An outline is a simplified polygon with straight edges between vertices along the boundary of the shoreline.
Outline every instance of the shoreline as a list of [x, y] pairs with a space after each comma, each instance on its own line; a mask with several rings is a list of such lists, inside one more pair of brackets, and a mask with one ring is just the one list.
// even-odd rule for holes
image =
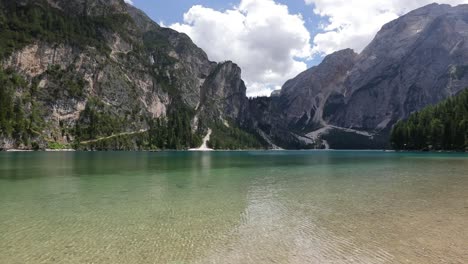
[[169, 149], [163, 150], [87, 150], [65, 149], [45, 149], [41, 150], [23, 149], [0, 149], [0, 152], [8, 152], [12, 153], [21, 152], [234, 152], [257, 151], [276, 151], [274, 152], [283, 151], [301, 151], [308, 152], [306, 151], [315, 152], [341, 152], [345, 151], [366, 152], [375, 152], [398, 153], [452, 153], [457, 154], [468, 153], [468, 151], [439, 150], [437, 151], [411, 150], [397, 150], [375, 149], [279, 149], [238, 149], [234, 150], [226, 149], [195, 148], [194, 148], [190, 148], [192, 149], [174, 150]]
[[23, 149], [7, 149], [5, 150], [0, 150], [0, 152], [75, 152], [78, 150], [72, 149], [47, 149], [41, 150]]

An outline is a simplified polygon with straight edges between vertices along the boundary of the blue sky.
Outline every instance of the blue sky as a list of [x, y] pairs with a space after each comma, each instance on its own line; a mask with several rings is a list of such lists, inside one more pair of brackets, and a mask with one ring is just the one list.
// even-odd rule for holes
[[[239, 4], [239, 1], [223, 0], [175, 0], [171, 1], [163, 0], [133, 0], [134, 5], [147, 13], [152, 19], [158, 23], [163, 23], [166, 25], [170, 25], [175, 23], [179, 23], [183, 21], [183, 16], [193, 5], [201, 5], [222, 11], [229, 9]], [[293, 14], [300, 14], [303, 16], [306, 27], [313, 36], [319, 32], [319, 22], [324, 19], [313, 13], [313, 6], [307, 4], [301, 0], [277, 0], [276, 2], [288, 6], [289, 11]], [[323, 57], [324, 56], [315, 56], [308, 60], [302, 60], [310, 67], [321, 62]]]
[[[269, 95], [273, 90], [280, 89], [283, 84], [303, 71], [321, 62], [326, 55], [348, 47], [359, 53], [367, 46], [383, 25], [412, 10], [434, 2], [433, 0], [269, 0], [125, 0], [131, 2], [150, 16], [154, 21], [189, 35], [194, 42], [205, 51], [212, 62], [230, 60], [238, 64], [242, 70], [242, 76], [247, 86], [249, 96]], [[468, 2], [468, 0], [435, 0], [439, 3], [456, 5]]]
[[[171, 1], [163, 0], [133, 0], [134, 5], [144, 11], [153, 19], [158, 22], [162, 21], [166, 24], [170, 24], [183, 21], [183, 14], [189, 10], [193, 5], [201, 5], [215, 9], [220, 10], [228, 9], [239, 4], [239, 1], [221, 0], [175, 0]], [[289, 6], [288, 7], [291, 13], [301, 13], [306, 19], [307, 24], [311, 31], [316, 31], [320, 17], [313, 15], [313, 8], [311, 5], [307, 5], [303, 0], [294, 0], [290, 1], [280, 0], [275, 2]]]

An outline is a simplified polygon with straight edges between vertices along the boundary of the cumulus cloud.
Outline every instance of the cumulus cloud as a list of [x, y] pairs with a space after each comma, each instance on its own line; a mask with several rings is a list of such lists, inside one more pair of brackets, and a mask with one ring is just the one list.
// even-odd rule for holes
[[[384, 24], [412, 10], [434, 2], [434, 0], [330, 0], [305, 0], [306, 4], [314, 4], [314, 13], [327, 19], [321, 26], [324, 32], [316, 35], [313, 41], [313, 54], [328, 54], [341, 49], [347, 48], [351, 48], [359, 52], [369, 43]], [[468, 0], [438, 0], [437, 3], [456, 5], [464, 3], [468, 3]]]
[[249, 96], [269, 95], [272, 90], [280, 88], [283, 83], [306, 69], [307, 65], [303, 61], [311, 56], [310, 34], [304, 24], [303, 17], [299, 14], [291, 14], [287, 6], [279, 4], [272, 0], [241, 0], [240, 4], [228, 10], [219, 11], [199, 5], [194, 6], [184, 14], [184, 22], [171, 25], [170, 27], [178, 31], [188, 34], [196, 44], [206, 51], [211, 60], [220, 61], [231, 60], [240, 65], [243, 71], [243, 78], [246, 82]]
[[124, 0], [126, 4], [127, 3], [133, 5], [133, 1], [131, 0]]

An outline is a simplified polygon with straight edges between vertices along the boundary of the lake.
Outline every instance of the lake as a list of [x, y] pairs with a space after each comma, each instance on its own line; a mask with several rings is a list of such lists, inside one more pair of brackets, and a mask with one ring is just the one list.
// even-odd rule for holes
[[371, 151], [254, 151], [250, 152], [150, 152], [0, 153], [0, 263], [126, 263], [241, 263], [425, 263], [468, 263], [468, 155], [449, 153], [399, 153]]

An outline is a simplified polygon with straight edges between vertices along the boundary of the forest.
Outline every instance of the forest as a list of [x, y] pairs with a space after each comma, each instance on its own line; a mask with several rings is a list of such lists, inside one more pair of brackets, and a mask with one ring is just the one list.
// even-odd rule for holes
[[210, 127], [213, 131], [208, 146], [214, 149], [234, 150], [245, 149], [263, 149], [267, 147], [267, 143], [254, 131], [249, 131], [247, 132], [239, 128], [233, 124], [229, 124], [229, 126], [227, 126], [221, 122], [217, 121], [213, 122], [210, 122]]
[[[198, 126], [198, 130], [192, 131], [192, 121], [195, 115], [195, 110], [189, 109], [181, 99], [177, 83], [170, 80], [166, 71], [161, 70], [161, 65], [166, 66], [175, 63], [174, 59], [167, 55], [168, 41], [170, 32], [163, 29], [157, 32], [151, 32], [144, 34], [142, 46], [131, 41], [133, 32], [126, 29], [134, 21], [126, 14], [111, 14], [103, 16], [69, 15], [58, 9], [51, 8], [47, 0], [24, 1], [2, 0], [0, 6], [0, 62], [9, 57], [16, 51], [38, 41], [55, 45], [66, 44], [79, 49], [90, 47], [96, 48], [98, 54], [111, 54], [106, 38], [109, 32], [118, 32], [121, 37], [132, 43], [137, 54], [145, 47], [156, 59], [156, 63], [152, 65], [151, 75], [164, 92], [168, 93], [173, 100], [165, 117], [156, 119], [138, 111], [134, 111], [130, 114], [120, 112], [107, 106], [98, 98], [89, 95], [86, 90], [87, 82], [83, 77], [83, 73], [76, 72], [72, 66], [62, 68], [58, 65], [50, 65], [45, 72], [31, 79], [24, 78], [15, 69], [7, 69], [0, 71], [0, 137], [5, 142], [15, 142], [9, 147], [42, 149], [47, 148], [54, 149], [73, 148], [87, 150], [105, 150], [112, 149], [123, 150], [142, 149], [149, 150], [184, 149], [200, 146], [209, 126], [214, 131], [209, 146], [219, 149], [263, 148], [267, 144], [253, 131], [246, 132], [233, 124], [228, 128], [220, 122], [208, 120]], [[57, 120], [52, 120], [47, 109], [52, 109], [57, 102], [73, 105], [74, 101], [86, 101], [86, 106], [75, 123], [61, 120], [58, 128], [53, 127]], [[43, 89], [39, 86], [40, 80], [47, 80], [47, 89]], [[191, 43], [185, 40], [179, 43], [179, 48]]]
[[[31, 97], [32, 90], [28, 87], [28, 83], [19, 75], [9, 68], [5, 70], [0, 70], [0, 137], [7, 138], [12, 138], [18, 143], [16, 144], [32, 145], [33, 148], [37, 148], [37, 143], [31, 142], [31, 138], [38, 135], [45, 125], [42, 116], [42, 105]], [[22, 91], [23, 96], [14, 96], [18, 91]]]
[[436, 150], [459, 151], [464, 151], [468, 150], [468, 88], [464, 91], [436, 105], [427, 107], [420, 111], [413, 114], [406, 120], [401, 121], [395, 124], [391, 133], [391, 144], [394, 149], [401, 150]]
[[[131, 20], [127, 15], [113, 15], [96, 17], [78, 16], [67, 16], [58, 10], [49, 7], [48, 3], [44, 0], [34, 1], [34, 4], [20, 5], [15, 1], [9, 0], [0, 2], [0, 44], [0, 59], [6, 58], [13, 52], [29, 44], [38, 39], [51, 43], [68, 43], [78, 47], [91, 46], [95, 47], [100, 51], [110, 52], [109, 48], [106, 44], [102, 29], [106, 28], [120, 33], [123, 24]], [[126, 35], [121, 31], [121, 34], [125, 39]]]

